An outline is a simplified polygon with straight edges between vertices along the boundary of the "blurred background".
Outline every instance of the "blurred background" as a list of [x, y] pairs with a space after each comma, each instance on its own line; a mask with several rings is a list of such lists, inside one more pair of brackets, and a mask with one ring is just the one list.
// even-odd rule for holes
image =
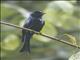
[[[43, 17], [44, 22], [45, 20], [45, 25], [42, 30], [41, 32], [46, 34], [52, 37], [56, 37], [60, 39], [61, 41], [62, 39], [73, 44], [78, 45], [80, 46], [80, 1], [76, 0], [69, 0], [57, 1], [53, 0], [47, 1], [48, 0], [43, 1], [41, 0], [37, 1], [33, 0], [24, 1], [22, 0], [18, 1], [14, 0], [13, 1], [7, 0], [2, 0], [0, 4], [1, 12], [0, 16], [1, 21], [7, 22], [10, 23], [17, 25], [21, 27], [23, 26], [24, 22], [28, 18], [30, 13], [36, 11], [44, 11], [42, 12], [46, 13]], [[31, 48], [31, 54], [26, 56], [25, 53], [21, 53], [19, 52], [21, 48], [22, 44], [21, 39], [21, 29], [19, 29], [9, 26], [5, 25], [1, 25], [1, 29], [0, 33], [1, 35], [0, 44], [1, 50], [0, 54], [1, 60], [68, 60], [70, 56], [78, 52], [79, 51], [78, 49], [62, 43], [60, 42], [55, 41], [39, 35], [34, 35], [31, 39], [31, 44], [30, 42]]]

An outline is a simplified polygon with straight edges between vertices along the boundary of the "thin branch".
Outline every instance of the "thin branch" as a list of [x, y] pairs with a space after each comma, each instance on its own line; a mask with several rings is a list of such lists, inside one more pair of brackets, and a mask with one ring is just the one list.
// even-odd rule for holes
[[66, 41], [58, 39], [59, 38], [51, 37], [49, 36], [40, 32], [35, 31], [31, 29], [27, 28], [20, 27], [16, 25], [9, 23], [1, 21], [0, 22], [0, 23], [6, 25], [10, 26], [21, 29], [24, 29], [28, 31], [34, 32], [34, 33], [48, 38], [53, 40], [61, 42], [70, 46], [80, 49], [80, 46], [76, 45], [74, 45]]

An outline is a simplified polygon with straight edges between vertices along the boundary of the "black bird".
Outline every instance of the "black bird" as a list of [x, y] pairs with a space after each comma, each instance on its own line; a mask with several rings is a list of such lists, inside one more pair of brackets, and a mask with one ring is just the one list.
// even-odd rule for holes
[[[42, 19], [42, 17], [44, 14], [44, 13], [40, 11], [36, 11], [32, 13], [31, 13], [28, 19], [29, 20], [26, 20], [24, 25], [22, 26], [26, 28], [27, 28], [40, 32], [40, 31], [43, 27], [45, 23]], [[22, 32], [22, 41], [24, 44], [21, 50], [19, 51], [24, 52], [29, 52], [30, 54], [30, 40], [34, 33], [29, 31], [27, 31], [23, 29]]]

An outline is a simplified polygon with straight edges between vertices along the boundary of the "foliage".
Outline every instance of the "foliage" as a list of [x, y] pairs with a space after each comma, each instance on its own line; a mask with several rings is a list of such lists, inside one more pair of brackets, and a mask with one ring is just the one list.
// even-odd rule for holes
[[[10, 4], [13, 2], [8, 2], [4, 3], [1, 4], [1, 15], [0, 19], [3, 21], [4, 21], [15, 24], [21, 26], [24, 24], [25, 19], [29, 18], [28, 17], [28, 15], [31, 11], [40, 10], [41, 10], [46, 13], [43, 17], [43, 20], [45, 20], [45, 25], [42, 30], [41, 32], [42, 32], [50, 36], [59, 38], [60, 40], [62, 39], [69, 42], [74, 44], [76, 40], [76, 44], [80, 45], [80, 36], [79, 38], [80, 32], [80, 10], [79, 5], [76, 4], [76, 1], [72, 2], [73, 1], [22, 1], [24, 2], [17, 1], [16, 3], [16, 1], [12, 3], [14, 4]], [[70, 57], [68, 56], [70, 56], [75, 52], [76, 52], [77, 49], [71, 47], [66, 45], [59, 42], [53, 41], [51, 41], [51, 39], [46, 38], [42, 36], [36, 35], [34, 35], [31, 40], [31, 48], [32, 52], [31, 55], [33, 60], [38, 60], [42, 58], [42, 60], [53, 60], [53, 59], [57, 60], [56, 58], [63, 58], [61, 59], [67, 60], [65, 59]], [[19, 49], [20, 49], [22, 44], [21, 41], [21, 30], [9, 26], [1, 25], [1, 43], [0, 41], [1, 49], [1, 54], [2, 60], [21, 60], [19, 59], [23, 60], [30, 59], [30, 57], [27, 57], [22, 54], [24, 53], [19, 53]], [[64, 55], [66, 57], [61, 57], [60, 55]], [[13, 6], [11, 7], [7, 7], [7, 5]], [[17, 7], [17, 8], [15, 7], [16, 5]], [[70, 41], [67, 40], [70, 39]], [[61, 51], [66, 51], [64, 52]], [[6, 3], [6, 7], [5, 5]], [[26, 13], [25, 11], [26, 9]], [[57, 57], [55, 58], [53, 57]]]

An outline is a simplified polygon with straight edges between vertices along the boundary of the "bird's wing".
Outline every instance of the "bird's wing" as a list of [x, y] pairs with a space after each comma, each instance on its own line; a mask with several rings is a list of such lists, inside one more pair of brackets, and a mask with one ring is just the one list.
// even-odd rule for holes
[[[30, 52], [30, 38], [32, 37], [33, 33], [29, 31], [27, 31], [23, 29], [22, 30], [22, 39], [23, 45], [24, 43], [22, 50], [21, 48], [22, 53], [24, 51], [26, 51]], [[27, 28], [31, 28], [32, 26], [32, 21], [30, 19], [29, 21], [25, 23], [23, 27]]]
[[[24, 22], [26, 23], [22, 26], [25, 28], [30, 28], [28, 29], [32, 28], [33, 24], [32, 25], [32, 20], [28, 19], [29, 20]], [[22, 41], [24, 42], [25, 39], [24, 39], [27, 33], [29, 32], [31, 32], [23, 29], [22, 30]]]
[[34, 21], [32, 18], [28, 18], [27, 22], [26, 20], [24, 26], [22, 27], [29, 28], [30, 29], [34, 24], [33, 25]]

